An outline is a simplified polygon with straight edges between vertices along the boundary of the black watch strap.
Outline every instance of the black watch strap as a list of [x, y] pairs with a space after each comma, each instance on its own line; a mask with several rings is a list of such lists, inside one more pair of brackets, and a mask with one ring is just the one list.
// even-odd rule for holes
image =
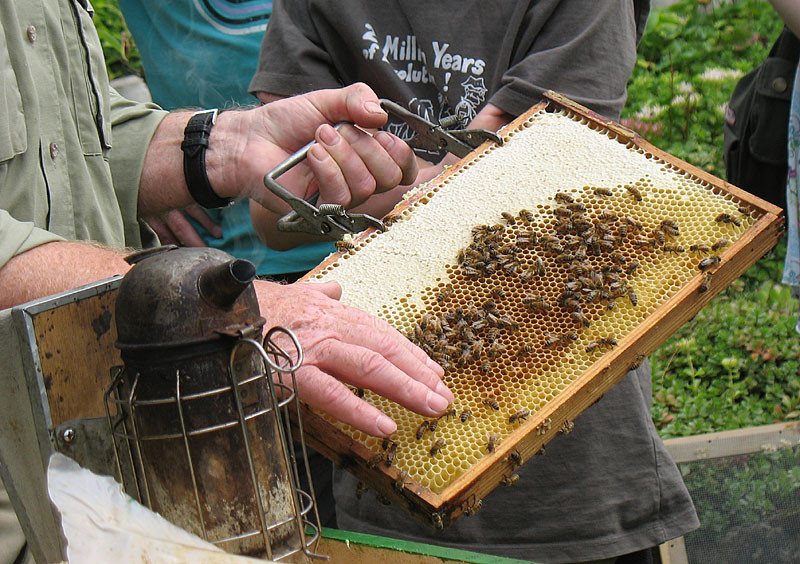
[[184, 131], [184, 139], [181, 145], [184, 156], [183, 160], [185, 180], [190, 194], [199, 205], [208, 208], [218, 208], [230, 205], [234, 200], [220, 197], [213, 191], [207, 175], [205, 158], [211, 130], [218, 113], [217, 108], [195, 112], [188, 122]]

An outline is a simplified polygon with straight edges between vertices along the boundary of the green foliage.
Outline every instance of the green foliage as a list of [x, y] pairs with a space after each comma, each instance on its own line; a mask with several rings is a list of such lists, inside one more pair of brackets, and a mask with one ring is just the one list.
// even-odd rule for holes
[[[713, 301], [654, 353], [652, 360], [654, 385], [653, 418], [663, 437], [684, 436], [772, 423], [800, 418], [800, 340], [795, 330], [798, 307], [789, 287], [779, 284], [780, 270], [770, 269], [780, 262], [768, 257]], [[775, 254], [784, 252], [782, 244]]]
[[686, 0], [652, 13], [641, 43], [636, 67], [628, 85], [629, 97], [622, 122], [640, 133], [656, 146], [720, 177], [725, 176], [721, 153], [722, 145], [723, 108], [738, 78], [757, 65], [765, 58], [783, 23], [767, 1], [753, 0], [713, 3]]
[[129, 74], [135, 74], [142, 75], [142, 66], [139, 54], [119, 8], [117, 0], [93, 0], [92, 4], [95, 10], [94, 22], [103, 48], [110, 79]]
[[[798, 306], [788, 287], [780, 285], [785, 245], [779, 245], [656, 351], [652, 357], [654, 387], [653, 418], [663, 437], [674, 437], [739, 428], [800, 418], [800, 339], [795, 331]], [[658, 147], [717, 176], [725, 177], [722, 157], [724, 107], [739, 77], [762, 62], [783, 24], [769, 3], [757, 0], [714, 3], [686, 0], [652, 13], [640, 49], [636, 67], [628, 86], [629, 100], [622, 120]]]

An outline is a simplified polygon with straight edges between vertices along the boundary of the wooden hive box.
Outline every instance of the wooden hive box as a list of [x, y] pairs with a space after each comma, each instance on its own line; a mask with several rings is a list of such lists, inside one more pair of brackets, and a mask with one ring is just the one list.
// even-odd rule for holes
[[384, 497], [438, 529], [478, 510], [484, 497], [499, 484], [513, 481], [515, 468], [535, 454], [559, 432], [570, 432], [573, 420], [778, 242], [783, 226], [782, 210], [652, 146], [637, 134], [551, 91], [542, 102], [501, 130], [503, 146], [487, 142], [430, 183], [410, 195], [387, 216], [387, 232], [368, 231], [353, 238], [353, 248], [332, 255], [303, 279], [310, 281], [338, 280], [344, 291], [342, 301], [383, 318], [420, 345], [446, 368], [445, 381], [456, 395], [451, 415], [430, 422], [367, 390], [363, 396], [395, 419], [399, 427], [389, 444], [304, 407], [303, 416], [307, 442]]

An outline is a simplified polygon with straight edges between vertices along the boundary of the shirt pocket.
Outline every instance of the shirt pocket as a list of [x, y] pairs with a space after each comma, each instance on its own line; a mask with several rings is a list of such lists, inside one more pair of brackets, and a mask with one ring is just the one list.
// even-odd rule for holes
[[111, 146], [110, 100], [108, 78], [101, 44], [92, 20], [95, 11], [87, 0], [79, 0], [75, 3], [80, 43], [72, 46], [81, 50], [80, 56], [86, 72], [72, 75], [72, 98], [82, 149], [85, 155], [95, 155], [104, 154]]
[[2, 88], [0, 92], [0, 163], [5, 162], [26, 151], [27, 147], [27, 133], [24, 120], [22, 99], [15, 73], [11, 64], [4, 29], [0, 25], [0, 45], [6, 46], [0, 49], [0, 84]]

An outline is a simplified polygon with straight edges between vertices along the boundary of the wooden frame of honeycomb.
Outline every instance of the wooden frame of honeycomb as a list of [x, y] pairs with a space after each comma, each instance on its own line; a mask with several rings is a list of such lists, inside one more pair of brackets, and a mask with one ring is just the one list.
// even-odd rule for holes
[[543, 101], [502, 129], [503, 147], [487, 142], [430, 183], [415, 191], [386, 217], [387, 232], [363, 232], [303, 278], [310, 281], [338, 280], [344, 288], [343, 300], [389, 321], [446, 367], [445, 381], [457, 395], [452, 411], [438, 420], [426, 420], [367, 390], [353, 390], [387, 412], [398, 422], [398, 430], [389, 441], [370, 437], [304, 406], [303, 416], [307, 442], [391, 502], [438, 529], [480, 509], [484, 497], [495, 487], [516, 482], [515, 469], [542, 449], [558, 432], [569, 432], [576, 418], [776, 243], [783, 229], [782, 210], [650, 145], [637, 134], [551, 91]]

